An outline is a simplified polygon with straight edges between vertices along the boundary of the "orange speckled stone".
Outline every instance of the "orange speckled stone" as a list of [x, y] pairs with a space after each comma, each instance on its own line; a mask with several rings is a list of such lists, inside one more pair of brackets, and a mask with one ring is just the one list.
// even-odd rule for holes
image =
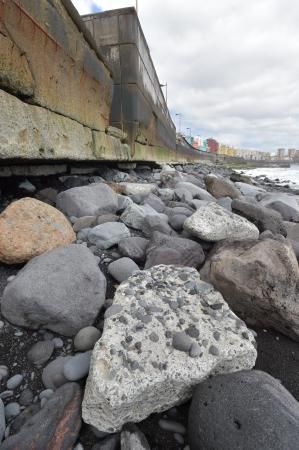
[[0, 261], [9, 264], [26, 262], [32, 258], [57, 247], [68, 245], [74, 241], [76, 236], [70, 224], [64, 215], [54, 207], [33, 198], [24, 198], [10, 204], [3, 212], [0, 216]]

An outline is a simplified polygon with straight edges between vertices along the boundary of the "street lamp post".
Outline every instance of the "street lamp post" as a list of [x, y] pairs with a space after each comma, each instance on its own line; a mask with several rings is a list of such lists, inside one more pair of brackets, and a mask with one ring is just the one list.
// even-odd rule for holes
[[187, 127], [189, 128], [186, 128], [186, 130], [189, 130], [189, 136], [191, 139], [191, 128]]
[[165, 94], [166, 106], [168, 103], [168, 87], [167, 82], [164, 84], [160, 84], [161, 89], [162, 88], [164, 87], [166, 88], [165, 90]]
[[181, 122], [182, 114], [180, 113], [176, 113], [176, 116], [179, 116], [179, 133], [181, 133]]
[[136, 0], [136, 11], [138, 15], [138, 0]]

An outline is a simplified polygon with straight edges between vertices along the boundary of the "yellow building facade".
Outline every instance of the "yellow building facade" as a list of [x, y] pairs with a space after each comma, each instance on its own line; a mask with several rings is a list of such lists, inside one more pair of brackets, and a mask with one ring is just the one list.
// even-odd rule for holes
[[225, 144], [221, 144], [220, 142], [218, 153], [223, 155], [230, 156], [236, 156], [237, 154], [237, 149], [231, 146]]

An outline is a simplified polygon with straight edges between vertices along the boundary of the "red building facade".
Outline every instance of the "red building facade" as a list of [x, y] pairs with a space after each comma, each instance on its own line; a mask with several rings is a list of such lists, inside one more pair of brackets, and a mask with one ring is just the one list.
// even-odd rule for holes
[[216, 140], [212, 138], [208, 138], [207, 140], [207, 144], [209, 151], [209, 152], [214, 153], [218, 153], [219, 149], [219, 144]]

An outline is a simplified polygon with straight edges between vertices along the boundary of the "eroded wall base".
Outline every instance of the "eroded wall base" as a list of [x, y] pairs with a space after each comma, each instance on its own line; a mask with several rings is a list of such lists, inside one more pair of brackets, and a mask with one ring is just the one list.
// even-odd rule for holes
[[76, 121], [38, 106], [31, 105], [4, 91], [0, 90], [0, 161], [3, 167], [5, 162], [12, 161], [28, 162], [71, 161], [136, 161], [159, 162], [186, 162], [199, 160], [195, 152], [176, 152], [175, 150], [136, 143], [133, 153], [131, 146], [123, 143], [117, 138], [106, 133], [93, 130]]

